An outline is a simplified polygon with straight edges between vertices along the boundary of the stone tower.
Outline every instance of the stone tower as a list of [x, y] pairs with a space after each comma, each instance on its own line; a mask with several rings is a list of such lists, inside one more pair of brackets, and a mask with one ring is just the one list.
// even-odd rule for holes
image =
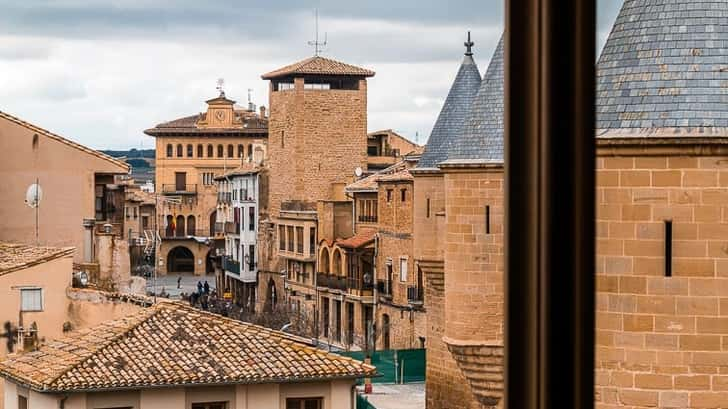
[[367, 78], [373, 76], [375, 72], [319, 56], [315, 56], [266, 74], [261, 77], [270, 81], [269, 91], [270, 111], [269, 133], [270, 137], [269, 161], [271, 182], [270, 210], [272, 215], [278, 214], [283, 202], [288, 202], [291, 206], [315, 209], [315, 202], [319, 200], [331, 200], [343, 196], [343, 186], [352, 180], [356, 167], [366, 168], [367, 132]]
[[414, 208], [413, 241], [415, 263], [425, 276], [427, 323], [426, 345], [427, 349], [426, 392], [428, 408], [467, 408], [475, 401], [469, 386], [443, 340], [445, 329], [445, 301], [444, 296], [445, 196], [444, 175], [436, 165], [446, 159], [449, 145], [458, 137], [473, 100], [481, 84], [481, 75], [472, 55], [472, 43], [468, 41], [465, 55], [426, 145], [425, 150], [416, 168], [410, 170], [414, 178]]
[[259, 268], [259, 301], [266, 309], [274, 309], [284, 298], [283, 274], [300, 277], [307, 287], [300, 313], [314, 327], [316, 312], [315, 275], [316, 249], [320, 238], [318, 204], [322, 202], [347, 201], [343, 188], [354, 180], [356, 168], [367, 169], [367, 78], [374, 76], [373, 71], [319, 56], [315, 56], [263, 75], [263, 79], [269, 80], [269, 101], [270, 105], [268, 166], [269, 172], [269, 219], [261, 224], [262, 253]]
[[695, 408], [724, 407], [728, 404], [728, 213], [728, 88], [728, 3], [724, 0], [626, 0], [598, 61], [597, 104], [597, 203], [596, 408], [631, 407]]

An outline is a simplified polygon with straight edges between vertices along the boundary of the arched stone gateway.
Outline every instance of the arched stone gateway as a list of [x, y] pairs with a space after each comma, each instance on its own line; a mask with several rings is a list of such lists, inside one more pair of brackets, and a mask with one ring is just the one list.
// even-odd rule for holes
[[167, 257], [168, 273], [194, 273], [194, 255], [192, 251], [183, 246], [177, 246], [170, 250]]

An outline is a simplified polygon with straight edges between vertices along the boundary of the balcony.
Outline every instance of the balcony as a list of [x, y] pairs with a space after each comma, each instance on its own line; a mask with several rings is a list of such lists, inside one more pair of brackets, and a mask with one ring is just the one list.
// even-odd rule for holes
[[408, 303], [414, 305], [422, 305], [424, 300], [424, 293], [423, 288], [418, 287], [414, 286], [407, 286], [407, 293]]
[[357, 278], [351, 277], [346, 278], [347, 288], [351, 290], [369, 291], [373, 291], [374, 287], [374, 283], [366, 283]]
[[342, 291], [346, 291], [348, 287], [347, 284], [347, 278], [345, 277], [334, 274], [317, 273], [317, 286]]
[[183, 239], [193, 237], [209, 237], [209, 231], [202, 229], [178, 231], [173, 231], [170, 229], [160, 229], [159, 234], [162, 239]]
[[223, 263], [223, 269], [228, 272], [240, 275], [240, 263], [234, 260], [228, 256], [224, 256], [222, 259]]
[[161, 193], [167, 195], [197, 195], [197, 184], [176, 185], [178, 184], [163, 184]]
[[363, 223], [376, 223], [377, 221], [377, 217], [376, 215], [372, 216], [363, 215], [359, 215], [357, 219], [358, 219], [358, 222]]
[[392, 281], [386, 280], [378, 280], [377, 283], [377, 290], [379, 295], [383, 297], [391, 299], [392, 297]]
[[225, 222], [224, 225], [224, 233], [229, 234], [239, 234], [240, 232], [240, 223], [229, 222]]
[[218, 192], [218, 196], [217, 199], [218, 203], [225, 204], [230, 204], [232, 201], [232, 193], [228, 192]]

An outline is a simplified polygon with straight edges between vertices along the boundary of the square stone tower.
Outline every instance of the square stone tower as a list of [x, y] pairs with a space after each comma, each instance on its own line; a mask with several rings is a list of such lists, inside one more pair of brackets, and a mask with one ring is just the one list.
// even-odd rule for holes
[[270, 215], [277, 215], [284, 201], [292, 206], [314, 209], [316, 200], [334, 200], [342, 197], [345, 184], [351, 182], [357, 167], [366, 168], [367, 157], [367, 78], [373, 76], [375, 72], [318, 56], [315, 56], [266, 74], [261, 77], [270, 81], [270, 141], [269, 164], [271, 180]]

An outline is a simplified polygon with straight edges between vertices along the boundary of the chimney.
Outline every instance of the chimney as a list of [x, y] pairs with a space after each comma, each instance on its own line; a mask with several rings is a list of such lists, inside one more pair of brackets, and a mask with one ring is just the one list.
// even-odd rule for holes
[[84, 234], [83, 239], [84, 246], [83, 251], [83, 259], [84, 263], [91, 263], [94, 261], [93, 246], [93, 230], [95, 226], [95, 219], [83, 219]]
[[260, 119], [265, 119], [266, 113], [266, 107], [262, 105], [261, 105], [259, 109], [260, 111]]

